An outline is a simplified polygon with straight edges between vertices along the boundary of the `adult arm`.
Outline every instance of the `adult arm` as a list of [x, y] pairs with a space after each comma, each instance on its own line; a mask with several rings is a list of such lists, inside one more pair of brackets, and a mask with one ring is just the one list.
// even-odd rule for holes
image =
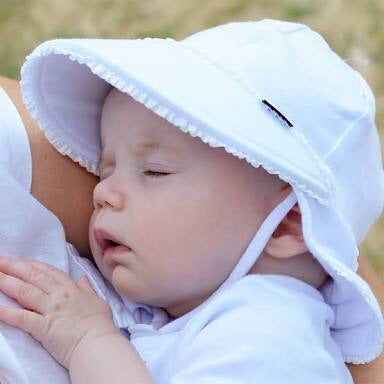
[[41, 203], [58, 217], [63, 224], [67, 239], [77, 248], [81, 255], [91, 257], [88, 239], [88, 223], [93, 210], [92, 203], [92, 191], [97, 182], [97, 178], [86, 171], [68, 157], [61, 155], [53, 148], [27, 112], [22, 101], [19, 85], [17, 81], [0, 77], [0, 85], [12, 100], [18, 110], [26, 129], [31, 149], [32, 159], [32, 182], [31, 193]]
[[[369, 364], [363, 365], [348, 365], [354, 379], [355, 384], [380, 384], [384, 383], [384, 354], [382, 353], [379, 357]], [[383, 312], [384, 306], [384, 286], [382, 281], [378, 277], [369, 263], [364, 257], [360, 257], [359, 274], [367, 281], [374, 292], [378, 300]]]

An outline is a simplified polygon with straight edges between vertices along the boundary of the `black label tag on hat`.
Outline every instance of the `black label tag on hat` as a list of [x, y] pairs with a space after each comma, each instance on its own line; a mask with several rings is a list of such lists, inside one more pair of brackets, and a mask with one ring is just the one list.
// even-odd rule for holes
[[293, 124], [276, 108], [270, 103], [267, 100], [263, 99], [262, 102], [273, 115], [281, 122], [285, 125], [290, 128], [293, 127]]

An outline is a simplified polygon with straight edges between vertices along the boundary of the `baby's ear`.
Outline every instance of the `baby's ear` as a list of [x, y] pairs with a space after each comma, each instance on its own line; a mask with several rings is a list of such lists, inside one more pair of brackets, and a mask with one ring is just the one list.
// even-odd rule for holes
[[291, 257], [309, 251], [303, 239], [301, 215], [300, 209], [297, 202], [294, 207], [291, 209], [283, 220], [278, 226], [272, 235], [265, 248], [264, 251], [273, 257], [282, 259]]

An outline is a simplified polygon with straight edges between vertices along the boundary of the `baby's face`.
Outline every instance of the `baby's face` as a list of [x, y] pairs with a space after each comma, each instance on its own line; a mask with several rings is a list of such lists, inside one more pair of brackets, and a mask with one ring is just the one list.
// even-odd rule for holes
[[126, 95], [114, 90], [107, 97], [103, 110], [101, 126], [102, 148], [102, 160], [100, 166], [101, 180], [94, 190], [94, 212], [90, 224], [90, 244], [96, 263], [103, 274], [122, 295], [139, 302], [165, 308], [174, 316], [180, 316], [204, 301], [226, 278], [232, 270], [273, 205], [272, 197], [277, 187], [274, 178], [261, 169], [257, 169], [225, 152], [221, 147], [213, 149], [199, 139], [182, 132]]

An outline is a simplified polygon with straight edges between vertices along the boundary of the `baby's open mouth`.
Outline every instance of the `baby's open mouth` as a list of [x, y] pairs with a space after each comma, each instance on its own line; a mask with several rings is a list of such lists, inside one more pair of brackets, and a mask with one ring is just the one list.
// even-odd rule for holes
[[112, 240], [106, 239], [105, 242], [105, 249], [112, 247], [117, 247], [115, 246], [122, 245]]
[[95, 232], [95, 238], [100, 248], [103, 253], [107, 250], [112, 248], [113, 249], [117, 248], [118, 247], [124, 248], [130, 252], [131, 248], [121, 243], [113, 236], [109, 233], [103, 229], [96, 229]]

